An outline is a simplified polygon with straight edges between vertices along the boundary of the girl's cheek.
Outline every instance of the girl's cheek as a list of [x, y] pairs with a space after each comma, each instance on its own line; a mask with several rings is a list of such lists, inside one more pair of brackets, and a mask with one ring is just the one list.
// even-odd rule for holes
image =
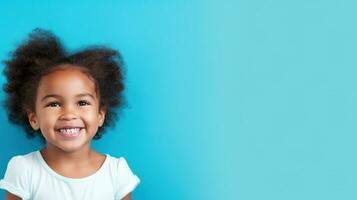
[[50, 116], [55, 115], [59, 112], [53, 109], [46, 109], [45, 111], [44, 109], [43, 115], [46, 116]]
[[82, 116], [86, 118], [88, 120], [94, 120], [96, 117], [97, 113], [93, 111], [89, 111], [85, 113], [84, 112]]

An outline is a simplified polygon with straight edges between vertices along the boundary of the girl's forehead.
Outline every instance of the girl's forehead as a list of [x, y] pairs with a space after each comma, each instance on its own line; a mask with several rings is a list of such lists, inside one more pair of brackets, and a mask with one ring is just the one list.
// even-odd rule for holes
[[80, 93], [89, 93], [95, 96], [96, 92], [95, 84], [87, 74], [78, 69], [72, 68], [67, 68], [63, 69], [56, 70], [42, 77], [39, 83], [38, 90], [38, 96], [48, 95], [48, 93], [52, 93], [65, 96], [76, 95]]

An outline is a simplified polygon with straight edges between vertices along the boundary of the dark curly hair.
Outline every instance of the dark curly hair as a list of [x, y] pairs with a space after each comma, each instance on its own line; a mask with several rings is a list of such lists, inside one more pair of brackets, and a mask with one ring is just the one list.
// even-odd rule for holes
[[82, 71], [88, 75], [95, 83], [96, 90], [100, 100], [100, 108], [105, 108], [106, 112], [105, 120], [103, 125], [99, 127], [94, 139], [100, 139], [108, 126], [113, 126], [118, 116], [118, 108], [122, 108], [126, 103], [122, 94], [124, 89], [123, 59], [119, 52], [108, 47], [102, 46], [91, 46], [73, 53], [68, 53], [57, 37], [50, 31], [36, 28], [29, 34], [27, 39], [22, 42], [15, 51], [10, 53], [9, 59], [3, 61], [5, 65], [4, 74], [7, 78], [7, 82], [3, 88], [7, 95], [4, 104], [4, 106], [8, 114], [9, 121], [19, 126], [24, 128], [28, 138], [32, 138], [38, 134], [44, 142], [44, 138], [40, 132], [33, 130], [28, 121], [27, 112], [35, 110], [35, 101], [38, 87], [41, 77], [49, 73], [66, 64], [69, 64], [83, 69]]

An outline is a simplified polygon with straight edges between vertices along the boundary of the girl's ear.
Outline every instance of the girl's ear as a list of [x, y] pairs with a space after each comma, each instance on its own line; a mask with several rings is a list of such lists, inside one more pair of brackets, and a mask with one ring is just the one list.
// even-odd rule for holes
[[27, 114], [29, 122], [32, 128], [37, 131], [39, 128], [39, 123], [37, 117], [35, 113], [31, 111], [28, 111]]
[[100, 127], [104, 124], [106, 112], [106, 108], [101, 108], [99, 111], [98, 116], [99, 114], [99, 118], [98, 125]]

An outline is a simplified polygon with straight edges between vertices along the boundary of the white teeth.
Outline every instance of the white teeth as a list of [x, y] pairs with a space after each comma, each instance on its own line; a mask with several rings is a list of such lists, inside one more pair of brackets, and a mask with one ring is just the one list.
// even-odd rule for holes
[[59, 129], [59, 133], [60, 132], [64, 134], [75, 134], [79, 132], [80, 130], [80, 128], [70, 128], [68, 129]]

